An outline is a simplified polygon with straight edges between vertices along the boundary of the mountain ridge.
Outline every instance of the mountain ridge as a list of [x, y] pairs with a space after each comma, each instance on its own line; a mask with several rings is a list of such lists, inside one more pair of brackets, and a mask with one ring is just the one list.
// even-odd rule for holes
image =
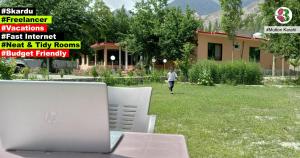
[[[189, 5], [191, 9], [195, 10], [199, 16], [206, 16], [212, 14], [221, 10], [219, 1], [217, 0], [179, 0], [175, 0], [171, 2], [170, 1], [169, 6], [175, 7], [179, 7], [183, 9], [185, 9], [187, 5]], [[250, 5], [254, 3], [257, 3], [262, 0], [242, 0], [242, 7], [245, 8]]]

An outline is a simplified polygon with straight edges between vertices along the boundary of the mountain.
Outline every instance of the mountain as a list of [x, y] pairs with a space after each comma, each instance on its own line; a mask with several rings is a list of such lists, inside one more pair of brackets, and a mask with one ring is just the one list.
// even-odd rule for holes
[[[259, 11], [259, 4], [263, 3], [265, 1], [263, 0], [243, 0], [243, 14], [242, 18], [243, 18], [247, 15], [260, 12]], [[200, 18], [204, 20], [204, 24], [207, 26], [210, 20], [213, 24], [216, 21], [221, 21], [221, 12], [219, 9], [218, 11], [211, 13], [208, 15], [204, 15]]]
[[195, 10], [198, 14], [199, 15], [207, 15], [214, 12], [218, 11], [220, 8], [220, 7], [217, 1], [211, 0], [175, 0], [168, 5], [174, 7], [179, 7], [183, 9], [185, 9], [188, 4], [193, 10]]
[[[218, 11], [220, 11], [220, 5], [219, 0], [174, 0], [168, 5], [178, 7], [185, 9], [188, 4], [192, 9], [196, 11], [198, 15], [202, 16], [207, 15], [209, 15]], [[244, 8], [255, 3], [262, 0], [242, 0], [242, 5]]]

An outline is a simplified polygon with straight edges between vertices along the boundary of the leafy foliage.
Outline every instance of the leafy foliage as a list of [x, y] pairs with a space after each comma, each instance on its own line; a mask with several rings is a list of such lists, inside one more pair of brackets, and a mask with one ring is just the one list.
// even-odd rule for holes
[[49, 0], [45, 1], [33, 0], [1, 0], [0, 6], [5, 6], [14, 7], [18, 6], [29, 7], [36, 7], [38, 15], [49, 15], [53, 16], [53, 24], [49, 25], [49, 32], [64, 32], [64, 40], [78, 40], [82, 42], [81, 50], [71, 50], [71, 58], [78, 58], [78, 52], [89, 54], [94, 54], [90, 47], [91, 44], [100, 41], [115, 42], [119, 42], [123, 48], [128, 49], [132, 54], [134, 59], [138, 59], [139, 56], [143, 56], [143, 64], [147, 69], [150, 64], [150, 60], [155, 56], [158, 60], [166, 58], [170, 61], [184, 58], [183, 45], [188, 42], [196, 44], [196, 32], [197, 28], [201, 28], [202, 24], [201, 20], [197, 19], [192, 10], [188, 8], [183, 12], [181, 9], [168, 6], [168, 0], [145, 0], [137, 1], [135, 7], [131, 12], [127, 12], [124, 7], [113, 12], [106, 5], [103, 0]]
[[[299, 67], [300, 65], [300, 56], [294, 59], [290, 59], [289, 61], [290, 65], [292, 65], [294, 69], [295, 74], [296, 72], [296, 67]], [[298, 77], [298, 72], [297, 75]]]
[[187, 81], [188, 79], [188, 72], [192, 64], [191, 61], [192, 63], [191, 59], [191, 55], [195, 47], [195, 45], [191, 43], [188, 42], [183, 45], [183, 49], [181, 51], [183, 52], [183, 56], [181, 60], [177, 60], [177, 62], [176, 62], [182, 73], [184, 77], [184, 81]]
[[203, 27], [203, 25], [201, 21], [194, 16], [194, 11], [193, 11], [187, 7], [186, 11], [183, 13], [181, 9], [177, 8], [169, 8], [166, 15], [165, 20], [161, 27], [161, 35], [159, 45], [161, 46], [162, 50], [162, 56], [170, 60], [174, 60], [178, 59], [180, 60], [185, 57], [184, 46], [186, 43], [190, 43], [196, 45], [197, 43], [197, 38], [195, 32], [198, 29]]
[[[273, 1], [269, 0], [270, 1], [264, 1], [266, 2], [261, 5], [261, 10], [263, 18], [263, 21], [264, 25], [269, 26], [279, 26], [277, 25], [286, 26], [295, 26], [299, 25], [300, 21], [300, 3], [294, 0], [277, 1]], [[300, 56], [300, 35], [298, 34], [266, 34], [268, 41], [264, 44], [264, 48], [273, 53], [276, 55], [283, 56], [286, 58], [296, 58]], [[293, 19], [287, 24], [280, 24], [275, 20], [274, 16], [274, 12], [281, 6], [283, 6], [287, 7], [291, 9], [293, 13]]]
[[243, 19], [241, 23], [241, 27], [239, 31], [237, 32], [244, 34], [252, 35], [257, 32], [263, 32], [263, 17], [259, 14], [258, 14], [253, 13], [248, 15], [244, 18], [246, 19]]
[[137, 2], [133, 14], [131, 28], [131, 32], [124, 41], [125, 44], [133, 54], [139, 56], [143, 56], [143, 62], [146, 68], [148, 68], [151, 62], [150, 62], [153, 57], [157, 59], [166, 59], [175, 61], [177, 59], [183, 59], [183, 54], [182, 49], [184, 44], [188, 42], [196, 44], [196, 36], [195, 32], [198, 28], [202, 27], [202, 22], [194, 16], [194, 12], [190, 9], [188, 7], [184, 13], [180, 8], [173, 8], [167, 7], [167, 0], [142, 0]]
[[242, 9], [242, 4], [241, 0], [220, 0], [221, 7], [222, 11], [221, 26], [223, 31], [227, 33], [230, 40], [234, 40], [236, 33], [236, 31], [240, 28], [241, 24], [241, 15], [243, 14]]
[[193, 65], [189, 72], [190, 80], [192, 83], [196, 83], [204, 85], [213, 85], [213, 83], [217, 84], [221, 83], [234, 84], [232, 85], [241, 84], [245, 84], [249, 85], [256, 84], [261, 84], [262, 78], [262, 73], [259, 65], [255, 63], [246, 63], [241, 61], [237, 61], [228, 63], [218, 63], [214, 61], [201, 61], [194, 65]]
[[221, 25], [222, 30], [226, 33], [227, 33], [229, 40], [233, 41], [232, 42], [232, 60], [233, 62], [234, 54], [233, 56], [234, 47], [233, 47], [235, 39], [236, 33], [239, 29], [241, 26], [241, 15], [243, 14], [242, 9], [242, 4], [241, 0], [220, 0], [221, 8], [222, 12]]
[[29, 74], [31, 70], [30, 69], [29, 67], [26, 67], [21, 70], [21, 74], [22, 74], [24, 79], [28, 79], [29, 78]]
[[0, 79], [6, 80], [10, 80], [13, 79], [13, 74], [15, 70], [16, 66], [16, 63], [13, 61], [7, 62], [3, 59], [0, 58]]

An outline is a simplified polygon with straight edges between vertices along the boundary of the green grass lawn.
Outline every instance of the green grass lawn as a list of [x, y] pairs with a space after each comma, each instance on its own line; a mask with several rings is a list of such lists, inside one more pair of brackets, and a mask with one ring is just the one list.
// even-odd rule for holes
[[192, 158], [205, 157], [203, 158], [246, 157], [252, 158], [255, 157], [273, 157], [300, 158], [300, 88], [255, 87], [251, 86], [234, 86], [220, 85], [212, 87], [208, 87], [179, 83], [175, 85], [175, 95], [169, 94], [166, 84], [150, 84], [153, 88], [153, 93], [151, 102], [150, 113], [157, 115], [157, 119], [155, 133], [181, 134], [185, 136], [187, 141], [189, 153]]

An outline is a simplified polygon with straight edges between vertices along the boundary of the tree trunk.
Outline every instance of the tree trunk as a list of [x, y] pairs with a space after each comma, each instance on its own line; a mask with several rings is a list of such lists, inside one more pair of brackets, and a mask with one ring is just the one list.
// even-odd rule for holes
[[275, 55], [273, 55], [272, 68], [272, 76], [275, 76]]
[[234, 44], [234, 40], [232, 40], [232, 64], [234, 60], [234, 51], [235, 47]]
[[244, 42], [243, 40], [242, 46], [241, 59], [242, 61], [243, 59], [244, 47], [245, 40]]
[[284, 67], [284, 57], [282, 57], [282, 76], [283, 78], [285, 74], [283, 73], [285, 72]]
[[49, 60], [51, 59], [47, 58], [47, 68], [48, 74], [47, 78], [49, 81], [50, 68], [50, 61]]

